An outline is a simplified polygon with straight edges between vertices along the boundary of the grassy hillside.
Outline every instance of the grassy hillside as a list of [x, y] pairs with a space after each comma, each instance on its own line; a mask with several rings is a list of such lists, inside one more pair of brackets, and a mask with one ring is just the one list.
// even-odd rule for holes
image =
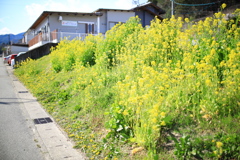
[[[57, 47], [52, 49], [51, 54], [35, 61], [29, 59], [16, 69], [15, 73], [20, 79], [38, 99], [75, 142], [77, 148], [86, 153], [90, 159], [201, 159], [239, 159], [240, 127], [240, 69], [240, 30], [235, 21], [225, 21], [223, 13], [218, 13], [202, 22], [194, 23], [187, 19], [183, 20], [179, 18], [166, 19], [161, 22], [155, 19], [150, 27], [142, 28], [138, 18], [131, 18], [126, 24], [118, 24], [111, 30], [107, 32], [106, 38], [100, 36], [89, 36], [84, 41], [76, 40], [71, 41], [63, 40]], [[239, 21], [239, 9], [235, 13]], [[182, 29], [183, 24], [188, 27]]]

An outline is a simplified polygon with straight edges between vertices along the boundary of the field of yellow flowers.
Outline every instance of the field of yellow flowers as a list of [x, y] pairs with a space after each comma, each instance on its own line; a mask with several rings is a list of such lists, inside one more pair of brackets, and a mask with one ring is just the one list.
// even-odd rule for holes
[[128, 23], [115, 25], [105, 36], [89, 36], [84, 40], [62, 40], [58, 46], [52, 49], [51, 54], [36, 61], [29, 59], [22, 63], [14, 72], [38, 99], [75, 142], [77, 148], [86, 153], [90, 159], [201, 159], [240, 159], [240, 136], [240, 46], [240, 30], [238, 22], [240, 18], [240, 10], [235, 10], [236, 20], [225, 20], [224, 15], [220, 12], [199, 22], [192, 22], [187, 19], [175, 18], [152, 21], [150, 26], [142, 28], [137, 17], [129, 19]]

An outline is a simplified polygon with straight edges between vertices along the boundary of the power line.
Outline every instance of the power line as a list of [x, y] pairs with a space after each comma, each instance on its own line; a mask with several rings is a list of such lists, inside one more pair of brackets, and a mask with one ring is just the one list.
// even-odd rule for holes
[[176, 4], [178, 5], [187, 6], [204, 6], [211, 5], [219, 3], [219, 1], [210, 3], [198, 4], [185, 4], [179, 3], [174, 0], [170, 0], [172, 1]]
[[199, 9], [198, 11], [190, 11], [190, 13], [188, 8], [188, 12], [184, 12], [182, 9], [182, 13], [186, 13], [187, 14], [191, 13], [202, 12], [204, 10], [221, 2], [219, 1], [209, 3], [197, 4], [189, 4], [179, 3], [174, 0], [170, 0], [171, 2], [171, 7], [172, 5], [171, 9], [171, 13], [173, 16], [174, 12], [174, 7], [173, 3], [174, 4], [186, 7], [204, 7], [201, 12]]

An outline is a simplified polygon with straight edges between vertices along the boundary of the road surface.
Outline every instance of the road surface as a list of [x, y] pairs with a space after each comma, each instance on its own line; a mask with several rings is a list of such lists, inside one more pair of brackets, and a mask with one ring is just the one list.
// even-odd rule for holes
[[5, 63], [4, 65], [2, 58], [0, 58], [0, 160], [85, 160], [85, 155], [77, 150], [73, 148], [73, 142], [70, 141], [63, 130], [57, 125], [54, 120], [42, 107], [38, 102], [32, 95], [25, 87], [13, 74], [13, 69]]
[[26, 112], [24, 112], [24, 107], [17, 96], [16, 91], [13, 85], [12, 79], [10, 78], [6, 69], [7, 64], [3, 64], [1, 57], [0, 60], [0, 159], [3, 160], [44, 160], [44, 157], [34, 138], [34, 134], [31, 128], [31, 124], [29, 124], [29, 120]]

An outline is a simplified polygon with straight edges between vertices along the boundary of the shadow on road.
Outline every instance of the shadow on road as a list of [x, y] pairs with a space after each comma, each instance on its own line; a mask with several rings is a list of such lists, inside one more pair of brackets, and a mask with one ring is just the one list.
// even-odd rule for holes
[[[18, 104], [19, 103], [18, 99], [19, 101], [19, 98], [0, 98], [0, 104], [7, 105], [14, 104]], [[24, 103], [36, 102], [36, 100], [30, 99], [23, 99], [23, 98], [21, 99], [25, 102]], [[17, 100], [15, 101], [7, 101], [9, 100]]]

